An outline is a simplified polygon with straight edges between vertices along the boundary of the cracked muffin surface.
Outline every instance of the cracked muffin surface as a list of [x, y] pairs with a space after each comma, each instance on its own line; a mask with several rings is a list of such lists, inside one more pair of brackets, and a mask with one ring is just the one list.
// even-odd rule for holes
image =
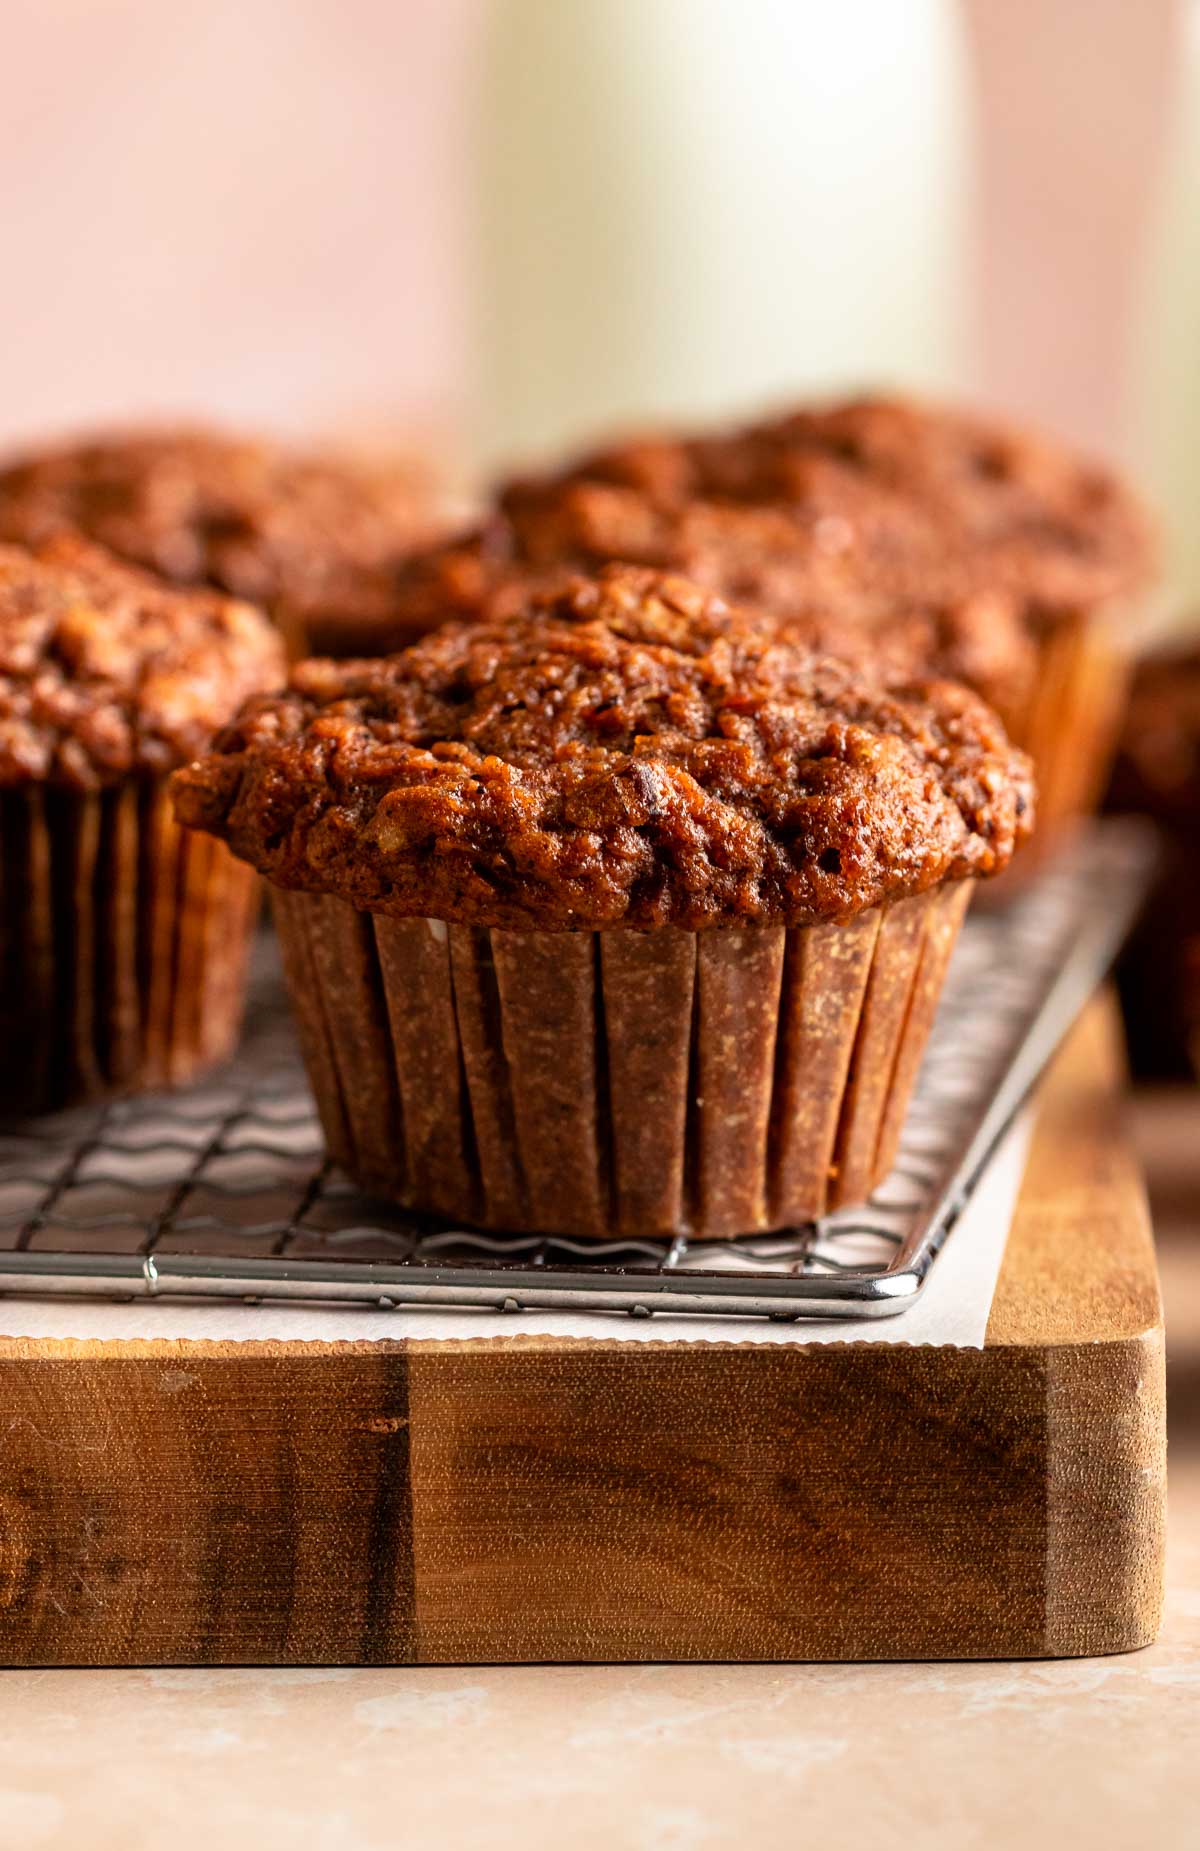
[[792, 628], [738, 611], [694, 585], [658, 573], [615, 567], [527, 601], [502, 621], [447, 624], [408, 649], [380, 661], [302, 663], [281, 695], [251, 699], [205, 757], [173, 780], [180, 821], [215, 834], [280, 886], [337, 894], [364, 910], [518, 929], [794, 924], [847, 919], [883, 901], [1000, 869], [1033, 823], [1030, 766], [980, 699], [950, 682], [869, 672], [861, 663], [820, 653]]
[[190, 759], [251, 692], [283, 680], [284, 658], [278, 634], [259, 610], [216, 592], [179, 590], [73, 536], [61, 535], [33, 551], [0, 544], [0, 787], [45, 781], [82, 790], [106, 784], [131, 772], [164, 772]]

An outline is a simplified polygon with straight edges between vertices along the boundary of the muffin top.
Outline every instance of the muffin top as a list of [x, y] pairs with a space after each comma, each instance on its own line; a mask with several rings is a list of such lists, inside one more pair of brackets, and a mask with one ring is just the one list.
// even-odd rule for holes
[[967, 412], [878, 395], [799, 410], [728, 433], [692, 438], [649, 437], [596, 452], [546, 481], [511, 484], [503, 503], [522, 526], [552, 518], [553, 501], [566, 482], [592, 482], [635, 490], [661, 510], [699, 501], [780, 510], [795, 522], [814, 552], [841, 563], [843, 576], [865, 589], [919, 597], [954, 598], [980, 584], [1009, 590], [1024, 601], [1031, 621], [1048, 621], [1056, 612], [1133, 593], [1152, 576], [1155, 557], [1154, 537], [1145, 511], [1114, 473], [1046, 437]]
[[635, 568], [610, 567], [596, 580], [579, 580], [498, 622], [448, 624], [408, 649], [378, 662], [309, 661], [294, 670], [286, 693], [250, 700], [202, 761], [177, 774], [173, 786], [179, 820], [218, 835], [281, 886], [334, 893], [367, 910], [520, 930], [803, 923], [845, 919], [884, 900], [1001, 868], [1032, 823], [1031, 770], [985, 705], [963, 688], [930, 680], [889, 687], [849, 661], [820, 655], [780, 626], [740, 613], [688, 583]]
[[260, 440], [200, 429], [119, 432], [31, 455], [0, 470], [0, 538], [32, 545], [63, 529], [77, 530], [120, 556], [178, 583], [207, 585], [263, 605], [282, 623], [302, 626], [314, 647], [358, 646], [388, 614], [396, 567], [410, 547], [431, 540], [439, 524], [430, 487], [409, 467], [372, 466], [345, 458], [304, 454]]
[[0, 788], [42, 783], [90, 790], [133, 773], [162, 773], [192, 758], [249, 694], [283, 680], [284, 663], [281, 639], [263, 615], [250, 606], [209, 591], [180, 592], [74, 536], [62, 535], [34, 551], [0, 544]]
[[1163, 821], [1194, 826], [1200, 811], [1200, 644], [1171, 648], [1145, 658], [1137, 667], [1131, 691], [1119, 751], [1106, 808], [1147, 813]]

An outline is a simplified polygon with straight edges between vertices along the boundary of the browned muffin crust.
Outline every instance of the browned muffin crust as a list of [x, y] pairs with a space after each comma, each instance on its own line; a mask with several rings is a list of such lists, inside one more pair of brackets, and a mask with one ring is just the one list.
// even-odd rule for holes
[[966, 586], [946, 569], [944, 543], [922, 511], [874, 485], [817, 467], [804, 495], [734, 498], [698, 480], [694, 491], [672, 499], [632, 469], [628, 480], [620, 479], [620, 453], [581, 463], [561, 477], [513, 482], [502, 492], [498, 507], [511, 532], [510, 548], [521, 561], [537, 565], [568, 558], [593, 565], [619, 556], [684, 572], [740, 601], [791, 611], [830, 604], [868, 616], [885, 615], [898, 603], [922, 595], [957, 596]]
[[215, 593], [178, 591], [75, 537], [63, 535], [35, 551], [0, 544], [0, 788], [42, 781], [86, 791], [136, 771], [167, 771], [194, 756], [248, 695], [283, 680], [284, 662], [280, 638], [260, 611]]
[[396, 569], [410, 547], [430, 541], [440, 526], [430, 485], [408, 467], [371, 466], [351, 459], [300, 453], [268, 442], [203, 429], [114, 433], [27, 457], [0, 471], [0, 538], [35, 545], [59, 530], [76, 529], [120, 556], [180, 584], [205, 584], [263, 605], [280, 620], [305, 626], [315, 646], [360, 646], [389, 615]]
[[496, 927], [551, 930], [758, 923], [797, 924], [848, 918], [884, 900], [1002, 868], [1033, 820], [1030, 768], [988, 709], [961, 687], [932, 681], [890, 691], [846, 662], [818, 655], [684, 583], [614, 567], [500, 623], [448, 625], [386, 661], [301, 664], [284, 695], [250, 701], [205, 759], [173, 780], [177, 813], [183, 823], [215, 833], [281, 886], [336, 893], [363, 909]]
[[1026, 602], [1031, 618], [1134, 593], [1153, 575], [1156, 547], [1147, 512], [1114, 473], [1043, 436], [977, 414], [885, 396], [869, 396], [824, 406], [808, 407], [722, 435], [676, 439], [653, 437], [598, 451], [546, 481], [512, 484], [503, 504], [523, 527], [552, 520], [554, 498], [566, 482], [598, 483], [635, 491], [662, 511], [700, 502], [774, 509], [792, 518], [816, 551], [841, 559], [846, 576], [868, 589], [880, 583], [918, 597], [952, 598], [978, 584], [1009, 589]]

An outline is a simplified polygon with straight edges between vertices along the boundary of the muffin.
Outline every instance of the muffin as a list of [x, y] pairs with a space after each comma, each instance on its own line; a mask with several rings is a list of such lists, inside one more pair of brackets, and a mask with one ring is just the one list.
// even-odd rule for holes
[[1035, 759], [1043, 835], [1096, 804], [1110, 763], [1137, 611], [1153, 575], [1154, 549], [1148, 520], [1115, 476], [1036, 436], [962, 413], [883, 398], [865, 398], [699, 438], [651, 437], [599, 451], [553, 476], [509, 484], [489, 525], [461, 541], [418, 557], [403, 571], [395, 636], [408, 638], [448, 603], [465, 615], [502, 611], [530, 583], [618, 558], [678, 570], [726, 597], [779, 614], [822, 611], [883, 632], [918, 611], [933, 620], [931, 671], [963, 678], [998, 710], [1013, 738]]
[[1160, 827], [1163, 853], [1160, 872], [1140, 921], [1118, 961], [1117, 974], [1131, 1064], [1139, 1079], [1184, 1079], [1200, 1075], [1200, 866], [1196, 863], [1200, 835], [1200, 646], [1193, 644], [1158, 653], [1137, 665], [1106, 808], [1113, 812], [1148, 816]]
[[1033, 819], [1029, 767], [989, 710], [968, 690], [931, 680], [891, 686], [669, 576], [615, 567], [492, 622], [450, 623], [384, 661], [302, 663], [282, 696], [253, 700], [173, 786], [179, 821], [215, 835], [268, 878], [309, 1072], [333, 1157], [364, 1185], [414, 1208], [489, 1227], [596, 1236], [644, 1234], [717, 1237], [803, 1222], [867, 1195], [889, 1167], [951, 947], [974, 880], [1004, 866]]
[[182, 833], [173, 820], [165, 782], [252, 693], [279, 683], [285, 670], [280, 638], [259, 611], [216, 594], [179, 592], [75, 538], [60, 537], [36, 551], [0, 545], [0, 1020], [7, 1059], [0, 1066], [0, 1105], [7, 1110], [40, 1110], [117, 1089], [179, 1081], [230, 1050], [240, 1022], [246, 947], [256, 901], [256, 878], [218, 843]]
[[165, 430], [99, 435], [75, 445], [35, 453], [0, 470], [0, 539], [35, 545], [63, 528], [78, 531], [121, 557], [177, 583], [205, 585], [266, 607], [284, 632], [294, 655], [312, 649], [346, 654], [372, 648], [377, 625], [387, 622], [397, 569], [410, 547], [432, 540], [441, 523], [431, 485], [409, 465], [375, 466], [347, 458], [300, 453], [261, 440], [203, 430]]

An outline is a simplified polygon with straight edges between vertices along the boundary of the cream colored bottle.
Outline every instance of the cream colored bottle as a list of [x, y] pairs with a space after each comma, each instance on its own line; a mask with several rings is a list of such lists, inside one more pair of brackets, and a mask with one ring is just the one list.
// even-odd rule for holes
[[707, 418], [807, 391], [873, 380], [952, 390], [960, 385], [964, 310], [964, 88], [955, 0], [494, 0], [483, 58], [476, 171], [475, 285], [480, 449], [486, 464], [529, 457], [641, 419]]

